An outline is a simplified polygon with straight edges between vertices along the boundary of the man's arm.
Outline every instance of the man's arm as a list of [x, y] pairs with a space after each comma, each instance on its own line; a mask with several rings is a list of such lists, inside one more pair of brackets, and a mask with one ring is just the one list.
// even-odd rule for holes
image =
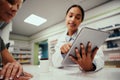
[[16, 61], [13, 57], [9, 52], [6, 47], [5, 49], [1, 51], [2, 59], [3, 65], [9, 62], [15, 62]]

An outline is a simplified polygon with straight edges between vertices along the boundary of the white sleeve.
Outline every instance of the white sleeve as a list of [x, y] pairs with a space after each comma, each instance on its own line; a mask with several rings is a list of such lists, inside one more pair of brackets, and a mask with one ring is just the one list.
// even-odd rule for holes
[[99, 48], [96, 55], [95, 56], [93, 62], [95, 64], [96, 68], [95, 72], [96, 71], [102, 69], [104, 66], [104, 56], [103, 51]]
[[63, 58], [59, 50], [57, 50], [52, 56], [52, 62], [54, 67], [61, 67], [62, 66], [61, 63], [63, 59]]
[[63, 41], [58, 41], [58, 42], [55, 47], [55, 52], [52, 56], [52, 62], [54, 67], [62, 67], [62, 64], [61, 64], [63, 60], [63, 57], [61, 53], [60, 48], [65, 42]]

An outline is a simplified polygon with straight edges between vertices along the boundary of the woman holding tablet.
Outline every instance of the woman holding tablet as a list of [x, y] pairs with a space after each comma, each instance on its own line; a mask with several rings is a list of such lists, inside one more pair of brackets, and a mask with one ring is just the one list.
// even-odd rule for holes
[[[67, 10], [66, 15], [65, 21], [66, 23], [67, 31], [63, 34], [61, 34], [61, 38], [59, 40], [58, 38], [58, 43], [56, 44], [55, 51], [57, 51], [53, 54], [52, 59], [53, 65], [56, 67], [62, 67], [61, 61], [62, 62], [65, 56], [68, 52], [70, 49], [72, 45], [72, 43], [75, 39], [78, 33], [80, 28], [79, 27], [79, 26], [84, 19], [84, 11], [82, 7], [78, 5], [73, 5]], [[91, 49], [92, 43], [88, 42], [87, 47], [83, 47], [87, 45], [82, 45], [84, 44], [80, 43], [80, 47], [78, 47], [82, 50], [80, 51], [78, 51], [78, 48], [75, 48], [75, 51], [77, 58], [76, 58], [72, 56], [70, 56], [71, 60], [75, 63], [79, 65], [80, 69], [83, 71], [95, 71], [100, 69], [103, 68], [104, 64], [104, 56], [102, 51], [96, 47], [94, 50]]]

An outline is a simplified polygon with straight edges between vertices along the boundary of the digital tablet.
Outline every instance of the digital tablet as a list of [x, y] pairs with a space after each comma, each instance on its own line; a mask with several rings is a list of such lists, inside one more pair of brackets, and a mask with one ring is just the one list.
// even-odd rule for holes
[[102, 31], [90, 28], [86, 27], [85, 27], [81, 29], [78, 34], [72, 45], [70, 50], [68, 52], [64, 59], [63, 58], [62, 65], [65, 66], [71, 66], [76, 64], [74, 63], [73, 62], [69, 57], [69, 56], [71, 53], [74, 57], [75, 55], [75, 48], [76, 46], [79, 50], [80, 52], [80, 43], [83, 43], [85, 47], [86, 47], [86, 46], [89, 40], [92, 44], [92, 49], [96, 47], [100, 48], [99, 47], [104, 43], [104, 41], [108, 38], [109, 34], [110, 33]]

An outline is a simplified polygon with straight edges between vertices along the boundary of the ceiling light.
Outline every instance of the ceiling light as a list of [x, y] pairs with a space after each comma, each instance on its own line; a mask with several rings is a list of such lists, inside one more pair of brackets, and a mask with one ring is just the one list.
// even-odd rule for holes
[[47, 21], [47, 20], [41, 17], [37, 16], [33, 14], [32, 14], [24, 20], [24, 22], [37, 26], [39, 26]]

